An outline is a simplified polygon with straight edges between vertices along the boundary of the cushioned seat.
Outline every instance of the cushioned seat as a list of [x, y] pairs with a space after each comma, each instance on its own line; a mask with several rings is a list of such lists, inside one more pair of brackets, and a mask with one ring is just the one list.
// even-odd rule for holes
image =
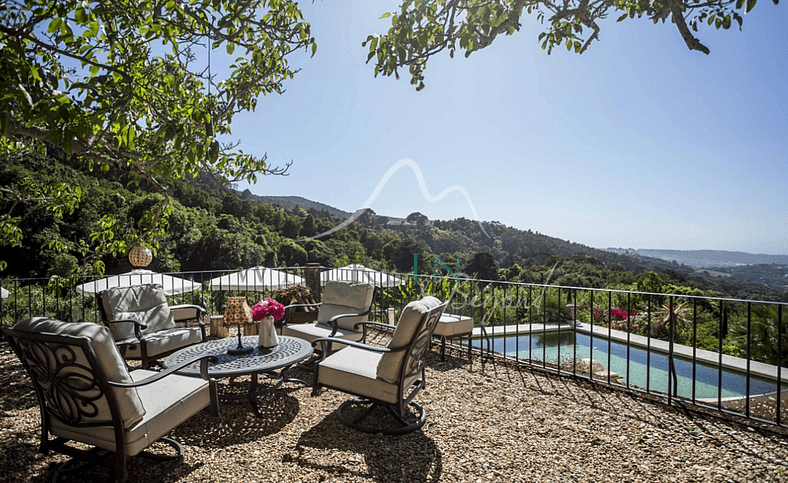
[[[295, 304], [286, 307], [286, 314], [281, 331], [282, 335], [287, 335], [301, 338], [311, 342], [320, 338], [333, 337], [353, 341], [363, 340], [365, 333], [364, 326], [359, 324], [368, 320], [368, 316], [374, 298], [375, 288], [372, 284], [360, 282], [331, 281], [326, 284], [320, 304]], [[318, 306], [319, 310], [317, 321], [313, 323], [295, 324], [288, 323], [289, 316], [296, 307]]]
[[[144, 368], [152, 367], [160, 359], [179, 349], [201, 342], [205, 339], [205, 330], [203, 318], [205, 311], [201, 306], [188, 305], [169, 306], [164, 292], [161, 286], [153, 284], [146, 284], [128, 287], [114, 287], [98, 294], [98, 298], [104, 321], [109, 327], [112, 335], [125, 358], [141, 360]], [[181, 320], [197, 320], [198, 326], [176, 326], [172, 308]]]
[[[125, 478], [125, 465], [127, 457], [135, 456], [160, 439], [178, 451], [174, 461], [176, 467], [183, 461], [183, 448], [175, 441], [163, 436], [199, 411], [210, 405], [217, 412], [215, 382], [173, 374], [192, 360], [158, 373], [143, 369], [129, 372], [107, 327], [91, 323], [69, 323], [43, 317], [36, 317], [19, 322], [11, 328], [1, 328], [34, 383], [42, 413], [41, 452], [52, 450], [110, 466], [119, 478]], [[71, 441], [88, 444], [114, 453], [110, 462], [69, 443]], [[207, 380], [207, 355], [202, 363], [203, 373]]]
[[[425, 385], [424, 356], [428, 348], [435, 327], [447, 303], [442, 303], [434, 297], [428, 296], [419, 301], [409, 303], [404, 309], [391, 339], [386, 347], [378, 347], [332, 338], [325, 338], [314, 341], [312, 345], [329, 344], [348, 347], [329, 355], [323, 350], [323, 357], [316, 365], [314, 394], [323, 386], [358, 396], [341, 404], [337, 411], [339, 419], [350, 427], [369, 432], [392, 434], [400, 434], [415, 430], [424, 424], [426, 416], [424, 409], [412, 399]], [[382, 407], [393, 417], [394, 423], [392, 427], [366, 426], [364, 420], [377, 407]], [[356, 410], [356, 406], [365, 407], [358, 418], [347, 414]], [[416, 411], [415, 417], [407, 413], [408, 406]]]

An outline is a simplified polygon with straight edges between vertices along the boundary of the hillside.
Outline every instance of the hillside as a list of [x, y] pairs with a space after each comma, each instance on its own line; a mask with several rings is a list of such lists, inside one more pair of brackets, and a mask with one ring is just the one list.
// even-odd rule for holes
[[[297, 197], [261, 197], [217, 184], [209, 177], [175, 181], [168, 190], [173, 211], [165, 228], [155, 239], [157, 252], [150, 268], [159, 271], [227, 270], [253, 266], [297, 266], [312, 262], [335, 267], [357, 262], [374, 268], [410, 272], [414, 270], [414, 252], [418, 254], [418, 271], [425, 274], [457, 269], [483, 278], [589, 287], [635, 288], [643, 272], [657, 272], [663, 285], [684, 285], [742, 298], [783, 299], [786, 295], [784, 284], [771, 289], [758, 281], [695, 271], [692, 267], [635, 253], [623, 254], [602, 250], [528, 230], [521, 230], [494, 222], [483, 222], [484, 231], [476, 221], [465, 219], [429, 221], [421, 214], [411, 214], [409, 223], [391, 224], [388, 217], [365, 212], [356, 222], [323, 238], [313, 238], [340, 224], [350, 214], [326, 205]], [[59, 217], [36, 206], [0, 199], [0, 212], [13, 211], [24, 237], [21, 246], [4, 247], [2, 256], [9, 264], [2, 278], [65, 276], [96, 262], [104, 264], [107, 273], [121, 273], [131, 268], [124, 256], [95, 250], [93, 234], [106, 229], [108, 219], [114, 220], [114, 236], [134, 242], [134, 234], [159, 203], [160, 195], [135, 186], [119, 172], [92, 172], [71, 161], [37, 155], [12, 156], [0, 160], [0, 187], [18, 189], [30, 178], [49, 185], [61, 180], [85, 190], [83, 201], [74, 212]]]
[[241, 193], [242, 197], [281, 207], [289, 211], [296, 211], [301, 208], [308, 212], [321, 213], [325, 213], [331, 216], [343, 219], [350, 217], [351, 213], [346, 212], [322, 203], [309, 200], [299, 196], [261, 196], [252, 194], [248, 189]]

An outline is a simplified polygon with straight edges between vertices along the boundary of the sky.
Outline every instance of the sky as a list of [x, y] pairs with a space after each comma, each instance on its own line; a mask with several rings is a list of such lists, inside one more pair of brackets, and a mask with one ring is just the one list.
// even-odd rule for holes
[[[417, 210], [431, 219], [480, 218], [598, 248], [614, 247], [690, 250], [709, 249], [788, 255], [788, 23], [786, 6], [763, 2], [744, 18], [744, 31], [704, 29], [697, 35], [712, 54], [689, 51], [672, 23], [653, 25], [649, 20], [603, 21], [600, 37], [582, 56], [558, 48], [549, 56], [536, 39], [542, 27], [534, 16], [523, 16], [521, 31], [467, 57], [439, 55], [428, 63], [424, 90], [417, 93], [405, 70], [400, 79], [374, 76], [362, 43], [369, 34], [387, 32], [391, 19], [380, 19], [381, 13], [397, 9], [397, 0], [302, 2], [301, 7], [319, 46], [315, 56], [296, 54], [290, 62], [302, 71], [285, 84], [286, 93], [260, 98], [256, 111], [235, 116], [232, 133], [244, 152], [268, 156], [269, 164], [281, 166], [292, 161], [288, 176], [263, 176], [253, 185], [238, 185], [262, 196], [300, 196], [350, 212], [366, 206], [383, 216], [404, 217]], [[416, 171], [423, 175], [423, 190]]]

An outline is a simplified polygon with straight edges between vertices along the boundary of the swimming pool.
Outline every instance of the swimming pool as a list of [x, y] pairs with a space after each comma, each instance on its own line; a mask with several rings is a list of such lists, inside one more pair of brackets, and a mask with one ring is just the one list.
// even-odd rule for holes
[[[657, 392], [668, 393], [668, 355], [653, 350], [649, 352], [644, 348], [629, 346], [628, 356], [626, 344], [594, 336], [592, 348], [590, 335], [569, 331], [513, 336], [498, 336], [490, 338], [490, 349], [519, 359], [552, 362], [593, 357], [610, 371], [615, 372], [631, 385]], [[693, 386], [695, 398], [744, 397], [747, 392], [747, 378], [745, 374], [722, 368], [722, 390], [718, 391], [720, 368], [697, 361], [694, 366], [694, 379], [692, 360], [687, 360], [674, 355], [678, 397], [693, 398]], [[751, 375], [749, 396], [776, 392], [777, 388], [775, 381]], [[487, 349], [487, 342], [483, 339], [472, 339], [473, 346]]]

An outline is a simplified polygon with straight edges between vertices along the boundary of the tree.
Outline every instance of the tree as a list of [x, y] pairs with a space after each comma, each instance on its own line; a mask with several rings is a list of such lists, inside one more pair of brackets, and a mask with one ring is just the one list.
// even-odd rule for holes
[[498, 280], [498, 268], [494, 257], [488, 252], [480, 252], [475, 253], [464, 269], [464, 272], [472, 275], [476, 278], [487, 280]]
[[387, 260], [393, 264], [397, 271], [404, 273], [414, 270], [414, 254], [420, 253], [421, 249], [416, 241], [411, 238], [391, 241], [383, 248], [384, 254]]
[[[520, 30], [520, 19], [525, 14], [532, 14], [547, 27], [538, 37], [542, 49], [551, 52], [553, 48], [564, 45], [570, 51], [583, 53], [601, 32], [600, 21], [615, 16], [619, 22], [628, 19], [646, 17], [655, 23], [669, 21], [673, 23], [689, 49], [709, 54], [709, 49], [693, 34], [705, 25], [728, 30], [735, 21], [741, 30], [743, 22], [742, 14], [749, 12], [756, 5], [756, 0], [711, 0], [707, 1], [687, 0], [567, 0], [559, 3], [542, 0], [403, 0], [399, 10], [383, 14], [391, 18], [392, 26], [385, 35], [370, 35], [363, 44], [369, 48], [368, 61], [375, 59], [374, 74], [394, 75], [399, 79], [399, 69], [407, 67], [411, 76], [411, 82], [419, 90], [424, 88], [424, 72], [429, 58], [445, 50], [453, 57], [458, 48], [467, 56], [490, 45], [499, 34], [511, 35]], [[772, 0], [775, 5], [780, 0]]]
[[[209, 174], [224, 183], [242, 180], [254, 182], [258, 174], [284, 174], [287, 168], [269, 167], [265, 155], [259, 157], [244, 153], [230, 137], [230, 124], [236, 113], [255, 109], [259, 95], [282, 92], [282, 84], [297, 72], [290, 68], [286, 57], [298, 49], [317, 48], [308, 25], [294, 0], [198, 0], [190, 2], [133, 2], [126, 0], [112, 2], [48, 1], [1, 2], [0, 7], [0, 130], [0, 146], [15, 153], [43, 141], [58, 147], [69, 157], [76, 156], [91, 166], [118, 168], [147, 183], [164, 196], [159, 212], [141, 238], [152, 233], [166, 206], [168, 180]], [[228, 79], [218, 79], [204, 61], [198, 61], [197, 53], [206, 47], [235, 56]], [[6, 233], [13, 235], [13, 224], [4, 223], [1, 239], [7, 243]], [[33, 188], [32, 197], [52, 196]]]
[[419, 212], [413, 212], [406, 217], [406, 220], [408, 223], [415, 224], [418, 226], [422, 226], [428, 221], [428, 217], [424, 215]]
[[358, 216], [356, 220], [361, 226], [370, 227], [374, 226], [376, 221], [377, 216], [373, 210], [369, 208], [365, 208], [362, 213]]

